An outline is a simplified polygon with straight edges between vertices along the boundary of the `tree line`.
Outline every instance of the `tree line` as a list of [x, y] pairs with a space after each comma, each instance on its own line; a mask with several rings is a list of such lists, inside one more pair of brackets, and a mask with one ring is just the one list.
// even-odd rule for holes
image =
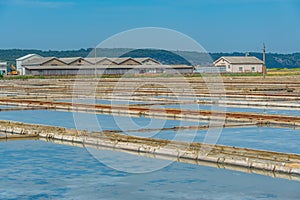
[[[8, 62], [8, 65], [15, 64], [16, 59], [20, 57], [24, 56], [28, 54], [38, 54], [44, 57], [91, 57], [95, 56], [106, 57], [150, 57], [159, 61], [164, 64], [176, 64], [199, 65], [212, 65], [212, 62], [216, 60], [222, 56], [243, 56], [246, 54], [243, 52], [225, 53], [224, 52], [214, 53], [204, 53], [185, 51], [171, 51], [152, 49], [118, 49], [120, 48], [112, 49], [93, 49], [91, 48], [83, 49], [84, 48], [76, 50], [61, 50], [63, 51], [47, 50], [49, 51], [30, 49], [0, 49], [0, 61], [4, 61]], [[268, 68], [300, 68], [300, 53], [287, 54], [267, 53], [266, 56], [266, 63]], [[250, 56], [254, 56], [262, 60], [262, 53], [258, 52], [250, 52]]]

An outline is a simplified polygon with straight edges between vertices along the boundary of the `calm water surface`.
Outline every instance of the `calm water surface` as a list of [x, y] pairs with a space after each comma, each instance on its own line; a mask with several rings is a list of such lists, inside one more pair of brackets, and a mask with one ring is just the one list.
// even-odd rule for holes
[[166, 167], [154, 172], [142, 174], [131, 174], [114, 170], [106, 166], [95, 159], [83, 148], [61, 145], [39, 141], [10, 141], [8, 142], [0, 142], [0, 153], [1, 157], [0, 168], [0, 199], [117, 199], [217, 199], [221, 200], [234, 199], [243, 199], [247, 200], [256, 199], [265, 199], [292, 200], [300, 198], [300, 182], [274, 178], [255, 174], [249, 174], [227, 170], [181, 163], [174, 163]]
[[[188, 126], [203, 124], [205, 123], [189, 122], [184, 122], [177, 120], [169, 120], [153, 119], [142, 117], [128, 117], [107, 115], [101, 114], [96, 114], [97, 120], [102, 130], [122, 130], [132, 130], [144, 128], [158, 128], [163, 127], [168, 128], [181, 125]], [[9, 120], [18, 121], [26, 123], [31, 123], [48, 125], [55, 126], [62, 126], [68, 128], [76, 128], [72, 112], [67, 112], [47, 110], [24, 110], [20, 111], [10, 111], [0, 112], [0, 120]], [[87, 129], [91, 130], [99, 130], [98, 126], [94, 126], [94, 124], [89, 124], [89, 121], [86, 120], [95, 116], [92, 114], [78, 113], [79, 122], [78, 125], [82, 125], [82, 123], [86, 123]]]
[[[219, 136], [215, 135], [218, 144], [267, 150], [274, 151], [294, 153], [300, 154], [300, 148], [299, 144], [300, 138], [300, 129], [286, 128], [256, 127], [239, 127], [237, 128], [224, 128]], [[96, 115], [102, 130], [117, 130], [121, 131], [132, 130], [137, 130], [143, 128], [168, 128], [181, 125], [188, 126], [199, 125], [195, 122], [183, 122], [176, 120], [164, 120], [156, 119], [151, 122], [151, 119], [142, 117], [128, 117], [105, 115]], [[24, 111], [18, 111], [0, 112], [0, 119], [5, 120], [22, 121], [20, 122], [41, 124], [57, 126], [61, 126], [69, 128], [76, 128], [74, 121], [72, 112], [51, 111], [45, 110], [26, 110]], [[172, 140], [190, 141], [203, 142], [207, 134], [207, 130], [193, 130], [175, 131], [170, 130], [166, 131], [157, 131], [153, 132], [149, 131], [143, 132], [131, 132], [127, 134], [147, 137], [160, 138]], [[80, 114], [81, 118], [86, 121], [78, 123], [81, 125], [86, 125], [88, 130], [99, 130], [95, 124], [90, 124], [88, 120], [89, 116], [94, 116], [89, 114]]]
[[[233, 146], [240, 147], [252, 148], [256, 149], [274, 151], [280, 152], [295, 153], [300, 154], [300, 129], [284, 128], [260, 127], [253, 127], [224, 128], [218, 138], [217, 144]], [[193, 137], [195, 142], [203, 142], [207, 134], [207, 130], [199, 130], [195, 132], [190, 130], [187, 130], [179, 132], [182, 136], [179, 140], [186, 141], [190, 141], [190, 138]], [[162, 131], [152, 137], [172, 140], [178, 132], [173, 131]]]
[[[61, 145], [42, 141], [11, 141], [7, 142], [0, 142], [0, 153], [1, 157], [0, 168], [0, 199], [205, 199], [243, 199], [247, 200], [256, 199], [300, 199], [300, 182], [264, 176], [208, 167], [175, 162], [161, 169], [150, 173], [134, 174], [118, 171], [108, 167], [97, 160], [84, 148]], [[296, 153], [300, 153], [299, 141], [300, 137], [300, 131], [286, 128], [250, 127], [243, 128], [227, 128], [223, 130], [218, 142], [220, 144]], [[0, 119], [67, 127], [68, 128], [75, 128], [73, 114], [69, 112], [38, 110], [30, 111], [20, 111], [0, 112]], [[128, 117], [104, 115], [96, 115], [103, 130], [122, 130], [133, 129], [128, 122]], [[181, 125], [179, 120], [158, 120], [151, 124], [151, 120], [143, 117], [130, 119], [142, 128], [155, 128], [159, 125], [170, 127]], [[192, 131], [181, 131], [181, 141], [195, 136], [195, 141], [203, 141], [206, 134], [206, 130]], [[173, 131], [160, 131], [156, 133], [146, 132], [135, 134], [145, 135], [149, 134], [157, 138], [173, 139], [177, 132]], [[121, 121], [122, 127], [121, 129], [115, 121]], [[197, 125], [191, 122], [184, 125]]]
[[[284, 115], [299, 116], [300, 112], [299, 108], [298, 110], [288, 108], [284, 109], [276, 109], [269, 107], [260, 108], [244, 107], [239, 107], [229, 106], [225, 108], [225, 107], [221, 106], [217, 107], [218, 106], [212, 107], [211, 105], [195, 104], [170, 104], [166, 105], [156, 105], [158, 106], [153, 105], [152, 107], [169, 108], [175, 108], [189, 110], [213, 110], [218, 111], [237, 112], [247, 112], [254, 113], [267, 114]], [[105, 100], [99, 99], [94, 101], [90, 100], [78, 100], [79, 103], [88, 103], [95, 104], [93, 103], [102, 104], [116, 105], [121, 104], [126, 105], [141, 104], [145, 104], [145, 102], [139, 101], [135, 101], [109, 100]], [[179, 99], [186, 100], [193, 100], [195, 99], [185, 98], [181, 98]], [[59, 101], [66, 102], [72, 102], [72, 100], [61, 100]], [[158, 104], [160, 103], [159, 102], [153, 102], [151, 103]], [[174, 98], [175, 100], [178, 98]]]

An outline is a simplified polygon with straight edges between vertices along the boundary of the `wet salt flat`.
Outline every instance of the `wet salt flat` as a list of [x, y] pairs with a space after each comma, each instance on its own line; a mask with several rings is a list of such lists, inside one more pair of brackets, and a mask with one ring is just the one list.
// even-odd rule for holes
[[[156, 108], [172, 108], [188, 110], [213, 110], [217, 111], [236, 112], [247, 112], [254, 113], [267, 114], [284, 115], [299, 116], [300, 114], [300, 109], [282, 108], [260, 107], [259, 108], [247, 107], [246, 106], [242, 107], [228, 106], [226, 107], [214, 105], [192, 104], [177, 104], [159, 105], [159, 103], [160, 102], [151, 102], [154, 104], [158, 104], [158, 105], [154, 105], [151, 107]], [[94, 101], [90, 100], [77, 100], [76, 102], [82, 103], [99, 104], [120, 105], [138, 105], [147, 104], [147, 102], [137, 101], [107, 100], [99, 99]], [[194, 99], [188, 98], [179, 98], [182, 100], [192, 100]], [[72, 102], [72, 100], [59, 100], [62, 102]], [[168, 97], [171, 99], [177, 100], [177, 98]], [[210, 99], [204, 99], [207, 100], [212, 100]]]
[[224, 200], [231, 199], [236, 200], [245, 199], [249, 200], [260, 199], [294, 200], [300, 198], [300, 182], [247, 173], [175, 162], [165, 167], [153, 172], [140, 174], [132, 174], [115, 170], [106, 166], [97, 160], [83, 148], [61, 145], [39, 141], [9, 141], [11, 142], [0, 142], [0, 153], [1, 157], [0, 168], [0, 199], [95, 199], [211, 199]]
[[[249, 107], [245, 106], [241, 106], [227, 105], [226, 107], [220, 106], [213, 104], [213, 106], [211, 105], [197, 104], [171, 104], [167, 105], [163, 105], [164, 108], [173, 108], [188, 109], [197, 110], [195, 109], [202, 110], [212, 110], [219, 111], [236, 112], [251, 112], [255, 113], [268, 114], [285, 115], [298, 116], [300, 115], [300, 111], [299, 109], [287, 108], [281, 108], [279, 107], [275, 109], [275, 108], [264, 106], [266, 107], [252, 107], [254, 106]], [[162, 96], [156, 96], [156, 98], [161, 98], [179, 100], [205, 101], [210, 101], [215, 99], [213, 98], [206, 98], [208, 97], [201, 98], [197, 97], [191, 98], [186, 97], [186, 98], [182, 97]], [[299, 103], [298, 101], [296, 102], [291, 102], [294, 103]], [[239, 102], [238, 100], [237, 103]]]
[[[127, 105], [142, 104], [146, 104], [146, 102], [141, 101], [137, 101], [121, 100], [114, 100], [98, 99], [93, 100], [91, 99], [74, 99], [74, 102], [79, 103], [94, 104], [98, 104], [121, 105]], [[69, 99], [65, 100], [60, 100], [57, 102], [73, 102], [73, 100], [72, 99]]]

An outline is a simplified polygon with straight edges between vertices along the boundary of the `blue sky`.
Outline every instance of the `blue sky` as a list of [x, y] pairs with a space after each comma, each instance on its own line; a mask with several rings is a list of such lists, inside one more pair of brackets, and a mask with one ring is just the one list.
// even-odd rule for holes
[[0, 21], [1, 27], [0, 48], [48, 49], [75, 49], [93, 47], [110, 36], [126, 30], [141, 27], [162, 27], [176, 30], [190, 36], [203, 46], [207, 51], [212, 52], [257, 51], [261, 51], [262, 42], [266, 43], [268, 51], [282, 53], [300, 52], [300, 0], [59, 0], [0, 0]]

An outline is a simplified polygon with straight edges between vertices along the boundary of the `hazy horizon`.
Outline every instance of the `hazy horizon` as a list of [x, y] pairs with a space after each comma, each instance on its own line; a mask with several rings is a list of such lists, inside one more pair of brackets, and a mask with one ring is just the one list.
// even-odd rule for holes
[[[0, 50], [22, 50], [45, 51], [43, 52], [52, 51], [78, 51], [82, 49], [86, 50], [91, 49], [91, 50], [95, 48], [89, 47], [86, 48], [82, 48], [70, 49], [41, 49], [27, 48], [29, 49], [23, 48], [0, 48]], [[262, 51], [222, 51], [215, 51], [211, 52], [206, 52], [209, 53], [223, 53], [227, 54], [240, 53], [248, 53], [246, 52], [253, 53], [262, 53]], [[275, 52], [266, 51], [266, 53], [275, 54], [296, 54], [300, 53], [300, 49], [298, 52], [289, 52], [285, 53]], [[125, 48], [96, 48], [99, 49], [127, 49]], [[186, 52], [197, 52], [195, 51], [183, 51]], [[153, 49], [156, 50], [160, 50], [158, 49]], [[199, 52], [202, 53], [206, 53], [204, 52]], [[180, 49], [179, 51], [181, 51]], [[176, 50], [175, 51], [176, 53]]]

